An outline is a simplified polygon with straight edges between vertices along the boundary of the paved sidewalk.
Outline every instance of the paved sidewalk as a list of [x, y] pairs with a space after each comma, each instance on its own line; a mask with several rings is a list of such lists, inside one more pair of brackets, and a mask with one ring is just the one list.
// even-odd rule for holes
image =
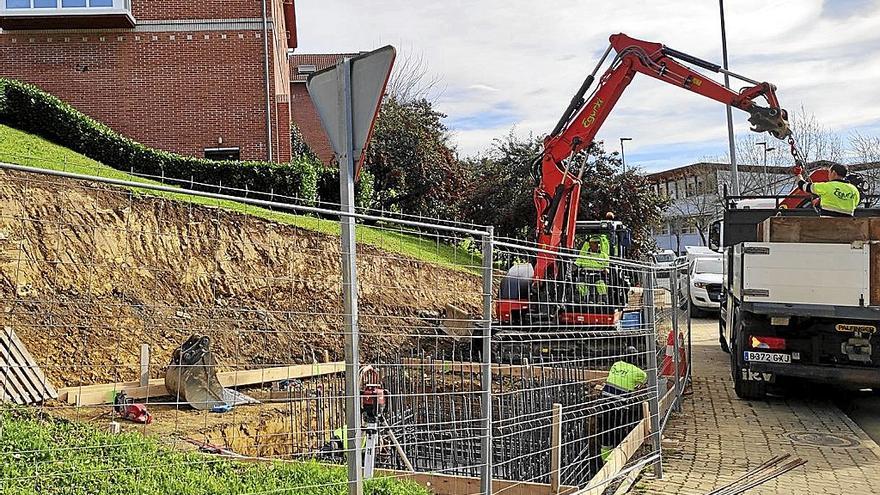
[[[843, 495], [880, 494], [880, 448], [856, 425], [828, 400], [822, 397], [819, 387], [813, 387], [815, 396], [804, 398], [770, 398], [766, 401], [742, 401], [735, 396], [730, 376], [728, 355], [721, 351], [718, 344], [717, 320], [695, 320], [693, 327], [693, 394], [684, 400], [682, 413], [673, 415], [667, 428], [664, 441], [663, 480], [654, 480], [652, 468], [648, 467], [632, 492], [643, 494], [705, 494], [731, 481], [776, 455], [787, 453], [806, 459], [808, 463], [758, 488], [748, 491], [748, 495], [761, 494], [839, 494]], [[849, 448], [810, 446], [795, 442], [784, 435], [798, 432], [832, 433], [857, 445]]]

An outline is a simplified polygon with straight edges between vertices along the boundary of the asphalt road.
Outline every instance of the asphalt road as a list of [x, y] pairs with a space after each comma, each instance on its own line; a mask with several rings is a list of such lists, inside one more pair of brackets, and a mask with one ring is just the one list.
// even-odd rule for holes
[[[809, 384], [800, 384], [803, 386], [796, 386], [785, 391], [786, 395], [805, 396], [828, 393], [832, 394], [834, 403], [878, 444], [880, 444], [880, 391], [857, 391], [835, 390], [831, 388], [809, 386]], [[707, 322], [717, 322], [715, 318], [710, 317], [698, 319]]]

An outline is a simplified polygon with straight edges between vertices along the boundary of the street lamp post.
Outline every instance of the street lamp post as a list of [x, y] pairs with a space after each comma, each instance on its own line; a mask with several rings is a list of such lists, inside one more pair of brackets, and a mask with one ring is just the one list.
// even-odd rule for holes
[[773, 151], [776, 149], [773, 147], [767, 147], [767, 142], [757, 142], [755, 145], [763, 147], [763, 171], [765, 179], [765, 195], [770, 195], [770, 179], [767, 168], [767, 155], [768, 151]]
[[624, 148], [624, 141], [632, 141], [632, 138], [626, 137], [621, 137], [620, 140], [621, 157], [622, 161], [623, 172], [625, 173], [626, 171], [626, 166]]
[[[733, 120], [731, 106], [727, 104], [726, 109], [728, 132], [730, 162], [731, 184], [733, 195], [740, 196], [740, 188], [734, 138]], [[730, 84], [729, 77], [726, 71], [729, 69], [727, 47], [726, 32], [723, 0], [719, 0], [721, 31], [723, 66], [725, 70], [724, 77], [724, 84], [726, 88], [730, 89]]]

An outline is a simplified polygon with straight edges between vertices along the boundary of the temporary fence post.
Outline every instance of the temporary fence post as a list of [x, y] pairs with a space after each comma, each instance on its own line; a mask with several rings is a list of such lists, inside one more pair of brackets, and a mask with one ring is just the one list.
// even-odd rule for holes
[[482, 371], [481, 386], [481, 398], [484, 434], [481, 443], [481, 459], [482, 463], [481, 482], [481, 494], [486, 495], [491, 495], [492, 489], [493, 464], [492, 459], [492, 373], [491, 369], [492, 357], [492, 296], [493, 284], [492, 280], [494, 229], [490, 226], [483, 237], [482, 257], [483, 299]]
[[643, 292], [643, 328], [648, 331], [646, 347], [648, 354], [648, 387], [655, 392], [649, 398], [650, 423], [653, 447], [654, 451], [660, 454], [654, 464], [654, 474], [657, 479], [662, 479], [662, 462], [660, 420], [659, 414], [659, 398], [662, 393], [658, 385], [657, 348], [657, 342], [654, 297], [654, 288], [655, 284], [654, 267], [648, 267], [644, 275]]
[[670, 269], [669, 276], [672, 294], [671, 300], [673, 305], [671, 309], [672, 317], [673, 350], [674, 378], [674, 392], [675, 390], [674, 410], [680, 411], [680, 402], [682, 390], [681, 386], [680, 363], [679, 321], [678, 314], [681, 306], [680, 299], [679, 274], [679, 268], [675, 266]]
[[690, 268], [688, 265], [686, 268], [687, 292], [687, 334], [687, 373], [685, 381], [685, 385], [691, 381], [693, 361], [692, 358], [692, 325], [691, 308], [692, 302], [690, 290], [691, 284]]
[[561, 469], [561, 456], [562, 404], [558, 403], [553, 403], [552, 408], [551, 441], [550, 483], [551, 489], [551, 493], [555, 494], [559, 493]]
[[[347, 453], [348, 495], [363, 495], [361, 441], [361, 416], [358, 378], [360, 366], [359, 357], [358, 301], [356, 259], [355, 219], [348, 215], [341, 215], [342, 278], [345, 358], [345, 404], [347, 437], [348, 441], [345, 447]], [[344, 147], [346, 151], [339, 159], [341, 211], [345, 213], [354, 213], [354, 170], [351, 86], [351, 59], [345, 59], [340, 62], [342, 76], [339, 80], [338, 89], [340, 120], [340, 135], [346, 142]]]

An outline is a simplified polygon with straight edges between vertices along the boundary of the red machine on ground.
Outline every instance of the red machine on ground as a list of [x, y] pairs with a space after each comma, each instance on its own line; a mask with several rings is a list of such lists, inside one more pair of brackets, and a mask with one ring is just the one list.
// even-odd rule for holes
[[[780, 107], [772, 84], [753, 80], [728, 71], [717, 65], [669, 48], [661, 44], [642, 41], [620, 34], [610, 36], [610, 44], [595, 69], [585, 80], [551, 133], [545, 138], [543, 154], [535, 166], [535, 174], [538, 184], [533, 195], [537, 211], [537, 241], [540, 249], [532, 270], [515, 266], [502, 283], [502, 290], [496, 305], [497, 314], [502, 324], [557, 323], [591, 325], [606, 325], [618, 321], [620, 308], [613, 305], [587, 305], [566, 299], [563, 294], [573, 292], [554, 289], [554, 282], [570, 282], [571, 263], [563, 263], [556, 254], [565, 249], [574, 249], [583, 168], [578, 168], [572, 159], [589, 146], [625, 89], [637, 73], [642, 73], [673, 85], [748, 112], [753, 132], [768, 132], [778, 139], [787, 139], [794, 148], [787, 120], [787, 112]], [[684, 65], [679, 61], [739, 79], [751, 85], [738, 92], [731, 90]], [[600, 78], [597, 88], [587, 100], [585, 95], [612, 49], [617, 53], [609, 68]], [[767, 106], [758, 105], [755, 100], [760, 97], [766, 101]]]

